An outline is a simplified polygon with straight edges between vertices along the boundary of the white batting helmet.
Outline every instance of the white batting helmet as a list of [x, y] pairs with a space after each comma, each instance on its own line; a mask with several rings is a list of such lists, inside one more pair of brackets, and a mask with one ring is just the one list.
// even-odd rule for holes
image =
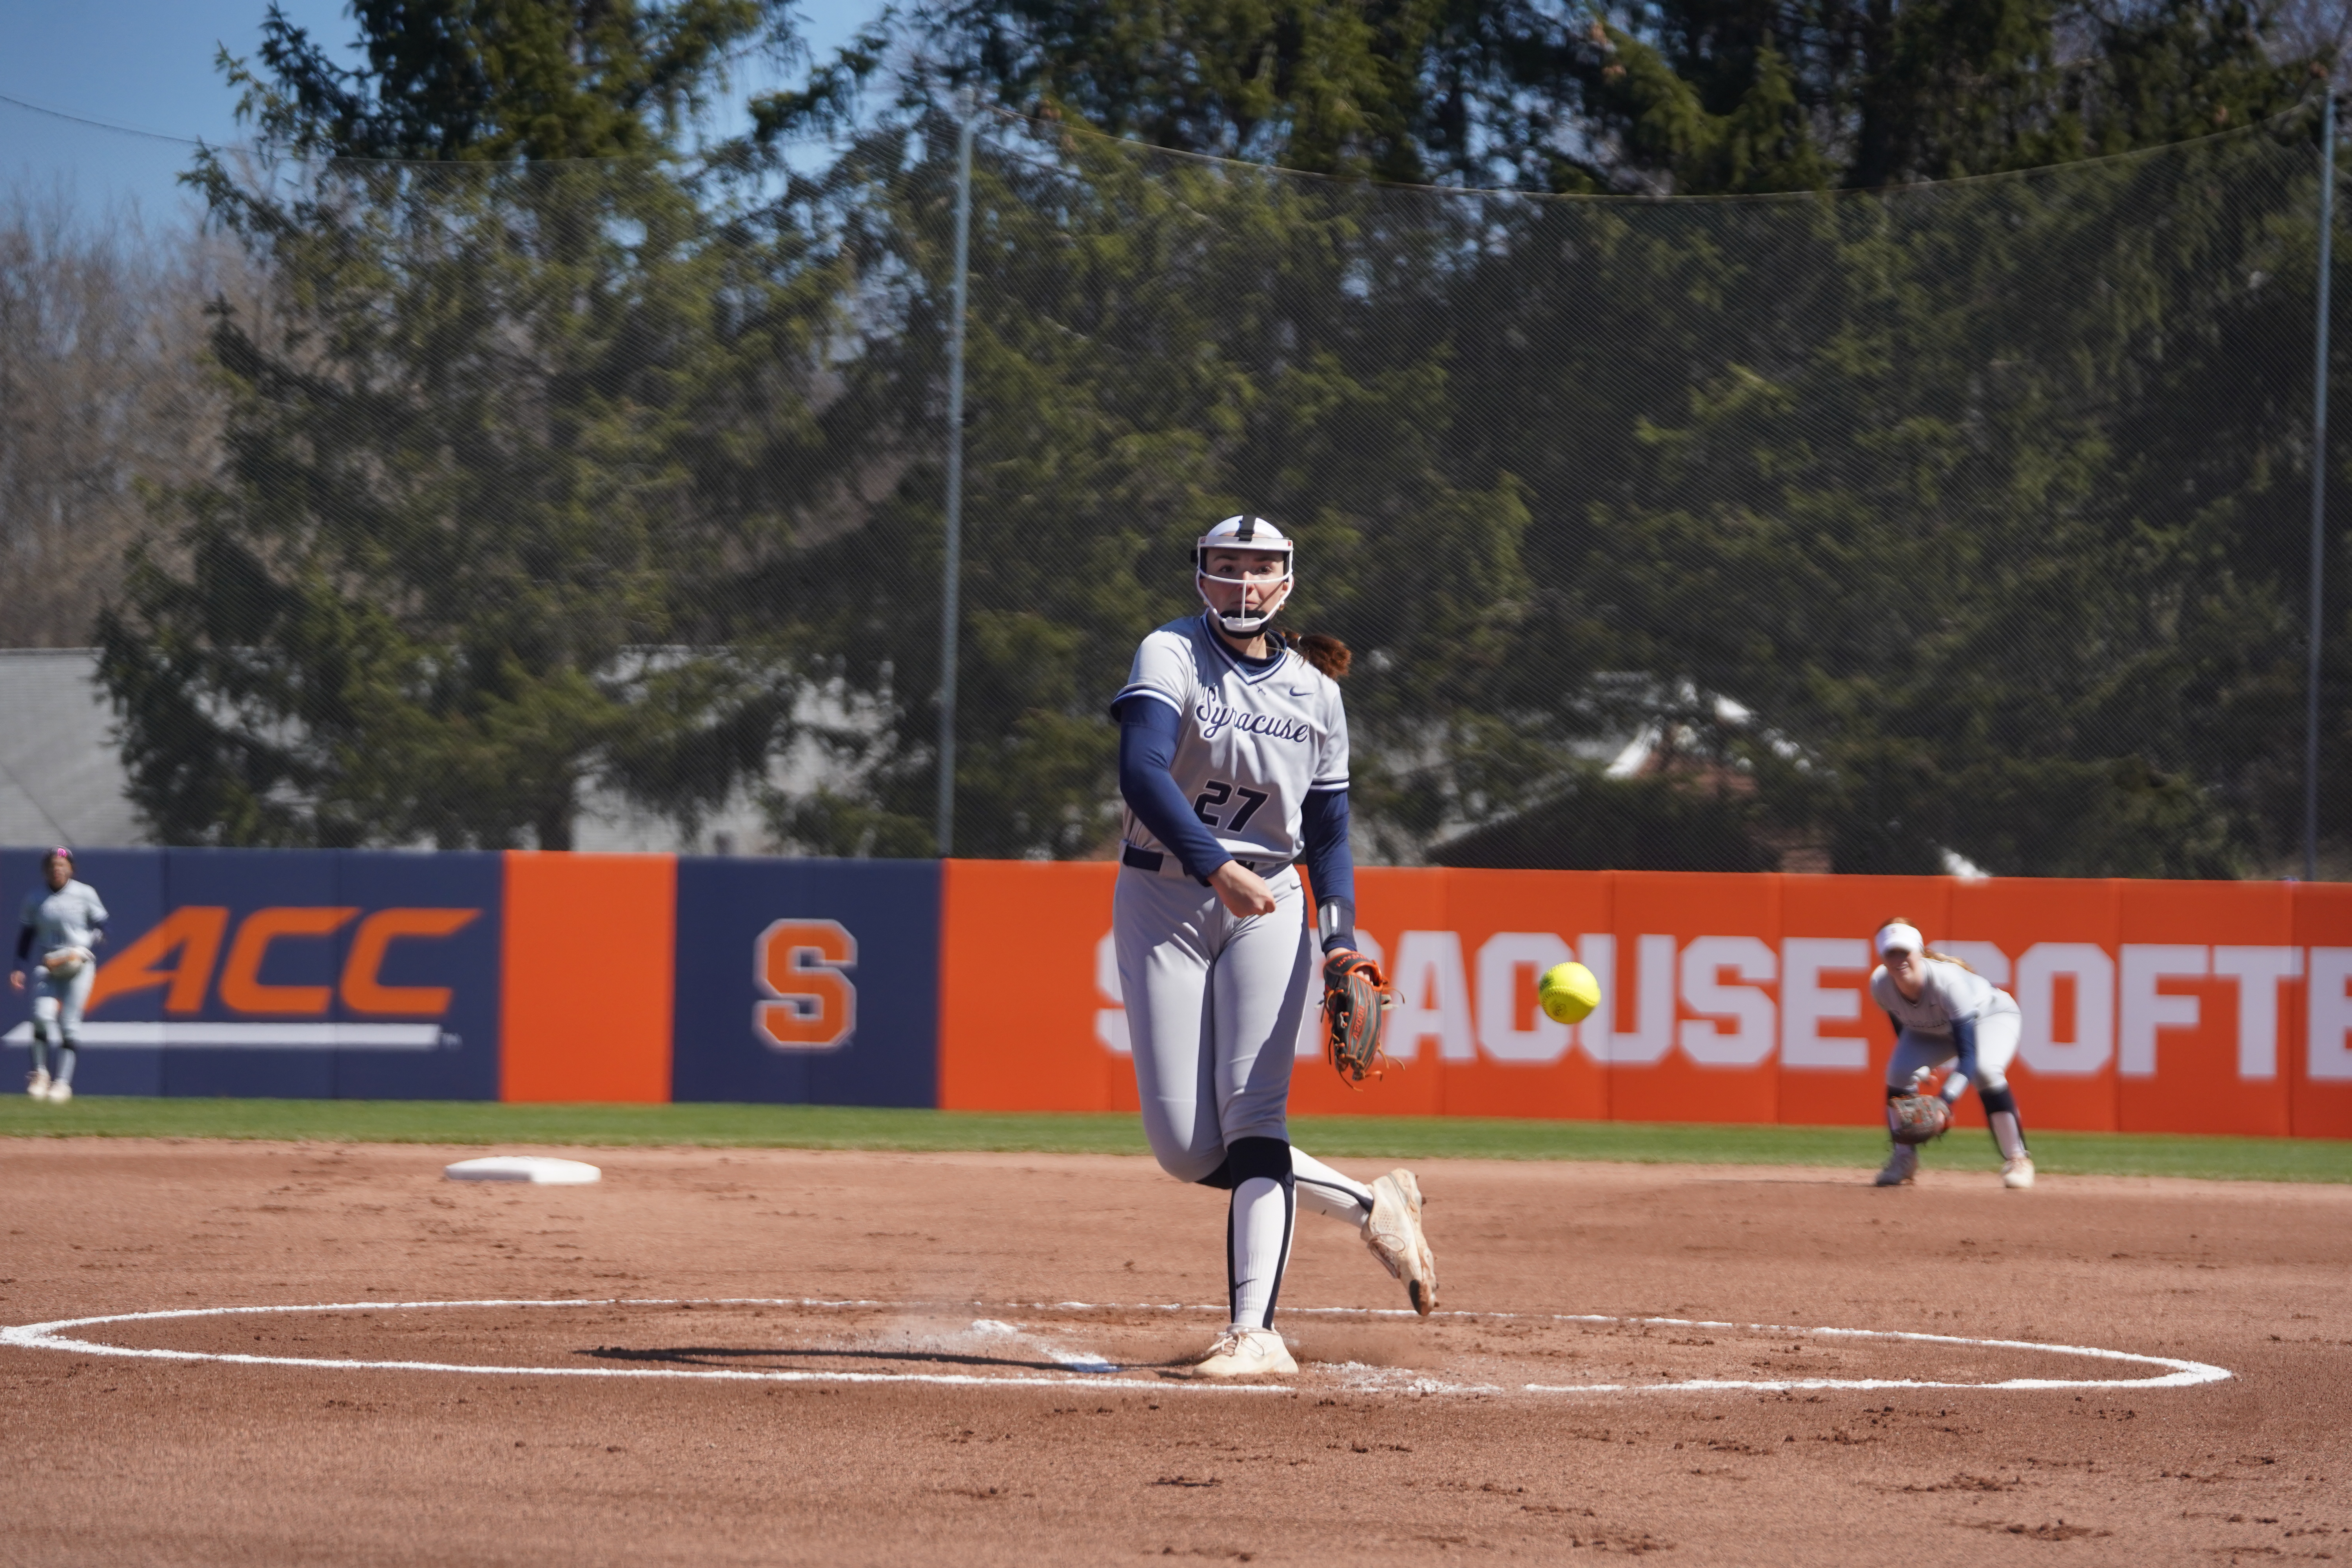
[[[1262, 630], [1286, 603], [1295, 586], [1295, 555], [1293, 542], [1269, 520], [1244, 513], [1217, 522], [1195, 542], [1196, 590], [1224, 630], [1237, 636], [1254, 636]], [[1253, 615], [1244, 597], [1238, 601], [1237, 614], [1222, 613], [1208, 597], [1207, 585], [1212, 582], [1241, 585], [1245, 580], [1210, 574], [1206, 558], [1213, 549], [1239, 550], [1280, 555], [1284, 568], [1278, 591]]]

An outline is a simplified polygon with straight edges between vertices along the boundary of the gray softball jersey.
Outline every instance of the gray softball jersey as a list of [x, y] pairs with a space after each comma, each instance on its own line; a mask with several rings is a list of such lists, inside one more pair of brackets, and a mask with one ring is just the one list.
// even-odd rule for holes
[[1924, 964], [1921, 994], [1916, 1002], [1904, 998], [1882, 965], [1874, 970], [1870, 983], [1874, 1001], [1905, 1029], [1923, 1035], [1948, 1036], [1953, 1019], [1979, 1019], [1990, 1013], [2014, 1009], [2015, 1004], [1980, 975], [1956, 963], [1929, 959]]
[[[1180, 715], [1179, 742], [1171, 769], [1173, 781], [1229, 855], [1256, 865], [1297, 860], [1303, 855], [1302, 810], [1307, 794], [1349, 786], [1349, 742], [1339, 687], [1290, 648], [1263, 669], [1253, 669], [1237, 658], [1202, 616], [1171, 622], [1145, 637], [1113, 707], [1133, 697], [1165, 702]], [[1142, 848], [1169, 852], [1129, 809], [1124, 815], [1125, 840]]]
[[63, 888], [51, 891], [45, 889], [26, 896], [19, 923], [35, 931], [33, 952], [35, 957], [61, 947], [93, 948], [99, 930], [110, 917], [99, 895], [92, 886], [71, 879]]

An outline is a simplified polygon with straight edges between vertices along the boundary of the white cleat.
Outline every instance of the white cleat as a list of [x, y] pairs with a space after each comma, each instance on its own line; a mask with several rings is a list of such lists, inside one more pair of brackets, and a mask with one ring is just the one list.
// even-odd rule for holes
[[26, 1095], [36, 1100], [44, 1100], [47, 1098], [51, 1081], [50, 1075], [43, 1068], [28, 1075]]
[[2031, 1189], [2035, 1184], [2035, 1166], [2030, 1155], [2021, 1155], [2016, 1158], [2004, 1161], [2002, 1168], [2002, 1182], [2005, 1188], [2016, 1190]]
[[1893, 1148], [1886, 1164], [1875, 1175], [1873, 1184], [1883, 1187], [1895, 1186], [1912, 1183], [1918, 1170], [1918, 1154], [1916, 1146], [1897, 1143]]
[[1400, 1168], [1373, 1182], [1374, 1207], [1364, 1223], [1363, 1235], [1368, 1247], [1391, 1276], [1403, 1281], [1414, 1310], [1425, 1317], [1436, 1308], [1438, 1277], [1422, 1225], [1423, 1198], [1412, 1172]]
[[1278, 1332], [1269, 1329], [1229, 1329], [1212, 1346], [1206, 1357], [1192, 1367], [1191, 1375], [1212, 1378], [1233, 1378], [1266, 1375], [1296, 1375], [1298, 1367]]
[[63, 1104], [72, 1100], [72, 1091], [69, 1084], [63, 1081], [53, 1081], [49, 1087], [47, 1098], [51, 1104]]

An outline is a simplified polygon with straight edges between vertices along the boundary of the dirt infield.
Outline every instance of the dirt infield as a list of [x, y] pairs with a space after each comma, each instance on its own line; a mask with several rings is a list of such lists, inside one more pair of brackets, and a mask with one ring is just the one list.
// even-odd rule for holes
[[2011, 1194], [1979, 1173], [1878, 1193], [1864, 1173], [1459, 1162], [1420, 1165], [1449, 1315], [1423, 1323], [1341, 1226], [1306, 1216], [1283, 1301], [1303, 1373], [1281, 1390], [1202, 1388], [1168, 1371], [1207, 1342], [1223, 1290], [1223, 1199], [1124, 1158], [729, 1151], [569, 1151], [606, 1169], [601, 1186], [535, 1189], [445, 1183], [440, 1164], [476, 1150], [99, 1141], [0, 1142], [0, 1325], [175, 1312], [50, 1331], [56, 1341], [174, 1353], [135, 1357], [0, 1344], [0, 1563], [1108, 1562], [1141, 1558], [1417, 1563], [1456, 1552], [1536, 1561], [1615, 1551], [1694, 1563], [2352, 1561], [2352, 1188], [2076, 1178]]

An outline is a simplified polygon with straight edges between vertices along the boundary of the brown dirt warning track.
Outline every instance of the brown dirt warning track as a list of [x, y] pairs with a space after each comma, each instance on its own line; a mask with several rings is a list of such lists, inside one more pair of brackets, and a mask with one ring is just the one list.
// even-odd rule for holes
[[562, 1189], [448, 1184], [440, 1166], [476, 1150], [89, 1140], [0, 1142], [0, 1326], [179, 1311], [49, 1331], [57, 1341], [179, 1353], [166, 1358], [0, 1342], [0, 1563], [572, 1563], [1559, 1561], [1623, 1552], [1670, 1563], [2142, 1563], [2352, 1560], [2352, 1187], [2056, 1178], [2014, 1194], [1988, 1174], [1930, 1173], [1914, 1190], [1873, 1191], [1864, 1172], [1452, 1162], [1419, 1165], [1449, 1314], [1423, 1323], [1342, 1226], [1305, 1215], [1283, 1302], [1303, 1372], [1276, 1391], [1202, 1390], [1168, 1371], [1206, 1343], [1223, 1291], [1223, 1194], [1181, 1187], [1133, 1158], [724, 1151], [570, 1151], [605, 1168], [602, 1185]]

